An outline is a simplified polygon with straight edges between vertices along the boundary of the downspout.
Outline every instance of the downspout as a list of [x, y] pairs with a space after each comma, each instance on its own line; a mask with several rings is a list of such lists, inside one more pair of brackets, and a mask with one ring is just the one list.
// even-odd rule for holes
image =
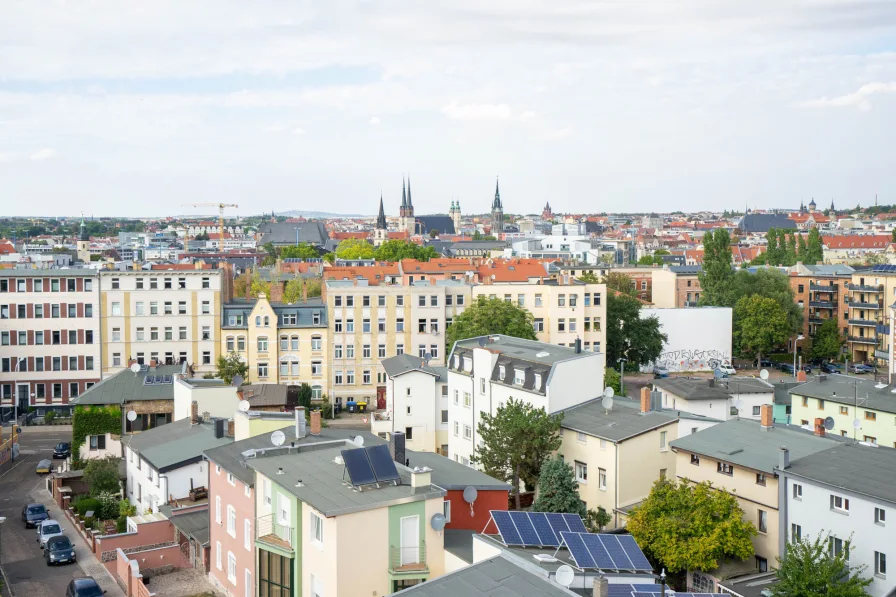
[[614, 492], [615, 496], [614, 501], [614, 526], [618, 527], [618, 507], [619, 503], [618, 496], [619, 489], [618, 485], [619, 469], [619, 444], [615, 441], [614, 443], [615, 461], [616, 459], [614, 475]]

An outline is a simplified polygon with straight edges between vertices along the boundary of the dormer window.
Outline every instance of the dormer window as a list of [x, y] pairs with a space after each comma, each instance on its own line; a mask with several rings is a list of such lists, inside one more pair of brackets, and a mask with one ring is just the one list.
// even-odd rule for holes
[[506, 378], [505, 366], [501, 365], [499, 365], [499, 373], [498, 377], [502, 380]]
[[514, 372], [514, 385], [523, 385], [525, 381], [525, 374], [523, 370], [515, 369]]
[[540, 389], [541, 387], [541, 374], [536, 373], [535, 375], [534, 373], [534, 388], [536, 389]]
[[454, 355], [453, 361], [454, 369], [458, 369], [460, 365], [460, 359], [459, 355]]
[[469, 357], [464, 357], [464, 369], [468, 371], [472, 371], [472, 359]]

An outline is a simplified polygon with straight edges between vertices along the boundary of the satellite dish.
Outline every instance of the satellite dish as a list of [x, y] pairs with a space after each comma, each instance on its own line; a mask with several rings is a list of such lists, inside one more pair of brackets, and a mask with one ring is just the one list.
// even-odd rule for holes
[[132, 422], [136, 420], [138, 414], [134, 411], [132, 410], [128, 412], [126, 416], [128, 421]]
[[141, 369], [141, 365], [139, 363], [135, 362], [128, 368], [135, 374], [139, 373]]
[[602, 395], [606, 398], [612, 398], [615, 396], [615, 392], [614, 388], [607, 386], [604, 391]]
[[611, 410], [613, 405], [613, 397], [611, 396], [605, 396], [602, 400], [602, 405], [605, 410]]
[[476, 500], [478, 496], [478, 492], [476, 488], [472, 486], [467, 486], [463, 492], [463, 497], [466, 502], [472, 505]]
[[244, 413], [249, 411], [251, 407], [251, 405], [248, 400], [241, 400], [239, 403], [238, 407], [239, 411], [244, 412]]
[[858, 419], [854, 419], [853, 423], [853, 427], [856, 429], [860, 429], [861, 425], [861, 421]]
[[433, 530], [437, 532], [441, 532], [446, 525], [447, 521], [445, 516], [441, 513], [435, 513], [431, 518], [430, 523]]
[[574, 572], [571, 566], [564, 564], [558, 568], [555, 574], [555, 579], [558, 584], [568, 588], [574, 580], [575, 576]]
[[735, 405], [738, 410], [739, 410], [743, 408], [744, 404], [743, 400], [739, 399], [735, 402]]
[[235, 387], [239, 387], [244, 381], [243, 377], [239, 375], [235, 375], [232, 379], [231, 385]]
[[429, 365], [428, 364], [429, 362], [432, 358], [432, 354], [428, 352], [425, 352], [423, 357], [425, 364]]
[[769, 373], [767, 369], [762, 369], [759, 374], [761, 379], [766, 381], [769, 377]]
[[824, 423], [824, 428], [829, 431], [833, 429], [835, 425], [835, 420], [830, 416], [829, 416], [825, 418]]
[[362, 447], [364, 444], [364, 439], [362, 436], [358, 435], [359, 436], [355, 436], [352, 440], [353, 443], [359, 447]]
[[270, 438], [273, 445], [278, 447], [283, 445], [286, 439], [285, 435], [282, 430], [277, 430], [272, 433]]

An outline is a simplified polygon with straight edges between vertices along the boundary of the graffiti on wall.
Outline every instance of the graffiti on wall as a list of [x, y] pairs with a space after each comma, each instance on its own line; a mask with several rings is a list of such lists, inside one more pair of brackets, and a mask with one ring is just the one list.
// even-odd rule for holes
[[660, 355], [656, 362], [658, 366], [663, 366], [671, 372], [678, 371], [710, 371], [715, 369], [725, 361], [730, 361], [730, 355], [722, 351], [714, 349], [693, 349], [689, 350], [678, 350], [665, 352]]

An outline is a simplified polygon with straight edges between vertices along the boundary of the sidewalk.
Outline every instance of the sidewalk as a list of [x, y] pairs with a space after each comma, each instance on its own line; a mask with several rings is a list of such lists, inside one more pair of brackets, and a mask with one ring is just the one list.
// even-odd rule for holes
[[[124, 593], [105, 566], [97, 560], [76, 528], [65, 534], [72, 538], [77, 558], [77, 563], [86, 575], [93, 577], [106, 592], [108, 597], [125, 597]], [[57, 510], [59, 509], [48, 490], [41, 488], [32, 492], [31, 496], [35, 501], [43, 504], [49, 509]], [[64, 524], [68, 523], [68, 519], [62, 514], [59, 520]]]

